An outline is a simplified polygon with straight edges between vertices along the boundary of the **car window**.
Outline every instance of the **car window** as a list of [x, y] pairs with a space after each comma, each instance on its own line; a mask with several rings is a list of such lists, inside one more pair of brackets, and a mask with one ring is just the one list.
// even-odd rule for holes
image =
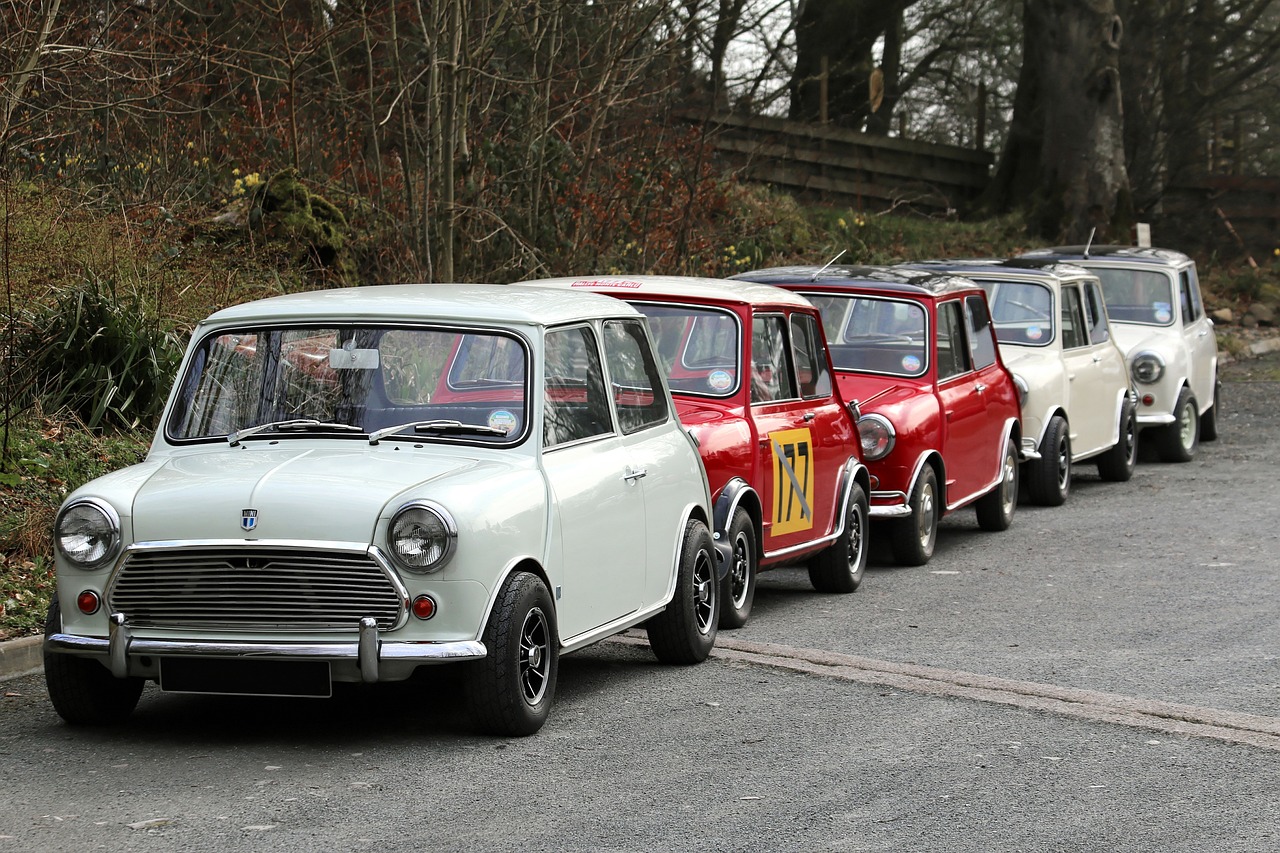
[[661, 364], [672, 391], [726, 397], [738, 391], [740, 348], [739, 326], [736, 316], [726, 311], [679, 304], [633, 303], [647, 318]]
[[986, 293], [998, 340], [1003, 343], [1036, 346], [1044, 346], [1051, 342], [1055, 333], [1053, 311], [1053, 293], [1046, 285], [1035, 282], [992, 280], [978, 280]]
[[612, 395], [622, 433], [629, 434], [667, 421], [668, 414], [667, 401], [662, 389], [661, 373], [653, 354], [644, 328], [639, 321], [608, 321], [604, 326], [605, 356], [612, 387]]
[[589, 327], [580, 326], [548, 331], [545, 341], [544, 420], [544, 445], [549, 447], [611, 433], [612, 428], [605, 390], [603, 371], [594, 332]]
[[1202, 315], [1202, 308], [1198, 286], [1192, 275], [1190, 275], [1188, 270], [1182, 270], [1179, 275], [1179, 284], [1182, 315], [1182, 321], [1184, 325], [1190, 325], [1199, 319]]
[[981, 369], [989, 366], [996, 362], [996, 345], [992, 335], [991, 320], [985, 300], [977, 295], [966, 297], [965, 301], [968, 318], [969, 337], [974, 368]]
[[1061, 322], [1062, 348], [1068, 349], [1086, 346], [1088, 342], [1080, 292], [1077, 286], [1064, 286], [1061, 290]]
[[753, 328], [751, 378], [751, 401], [755, 403], [797, 398], [797, 395], [788, 357], [788, 346], [786, 329], [783, 316], [765, 315], [753, 318]]
[[1083, 286], [1085, 315], [1089, 331], [1089, 337], [1092, 343], [1100, 343], [1109, 340], [1110, 332], [1102, 293], [1099, 284], [1092, 282], [1086, 282]]
[[1161, 272], [1126, 269], [1111, 269], [1098, 267], [1093, 269], [1101, 281], [1108, 315], [1112, 322], [1149, 324], [1153, 325], [1171, 325], [1173, 321], [1173, 295], [1170, 277]]
[[904, 376], [920, 376], [927, 368], [926, 311], [922, 305], [914, 301], [839, 294], [804, 293], [819, 309], [827, 337], [832, 364], [838, 370], [880, 373]]
[[937, 376], [939, 381], [968, 372], [970, 355], [964, 332], [964, 321], [961, 302], [957, 299], [938, 304], [938, 323], [936, 336], [937, 356]]
[[791, 317], [793, 354], [801, 396], [806, 398], [825, 397], [830, 395], [832, 388], [823, 342], [816, 318], [808, 314], [794, 313]]

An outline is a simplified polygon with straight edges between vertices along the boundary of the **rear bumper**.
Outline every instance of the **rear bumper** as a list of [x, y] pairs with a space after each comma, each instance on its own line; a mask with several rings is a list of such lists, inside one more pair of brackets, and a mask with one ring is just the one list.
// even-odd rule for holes
[[135, 636], [120, 614], [111, 616], [109, 635], [107, 639], [59, 633], [46, 636], [44, 643], [45, 651], [102, 658], [117, 678], [130, 676], [130, 660], [145, 657], [203, 657], [227, 659], [250, 658], [257, 660], [319, 660], [357, 665], [360, 681], [367, 683], [398, 679], [400, 674], [385, 680], [383, 663], [400, 673], [405, 666], [482, 659], [488, 654], [485, 644], [475, 640], [449, 642], [387, 642], [379, 638], [375, 620], [368, 616], [361, 620], [352, 638], [321, 642], [290, 642], [156, 639]]

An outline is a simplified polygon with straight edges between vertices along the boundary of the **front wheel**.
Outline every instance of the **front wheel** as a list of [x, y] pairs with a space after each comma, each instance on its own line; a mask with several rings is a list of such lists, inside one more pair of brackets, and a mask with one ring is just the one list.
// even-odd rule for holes
[[753, 605], [758, 569], [755, 531], [750, 516], [740, 507], [735, 510], [728, 534], [729, 542], [732, 548], [732, 561], [726, 576], [721, 582], [721, 607], [718, 626], [723, 629], [736, 629], [745, 625]]
[[558, 643], [553, 602], [545, 584], [533, 574], [522, 572], [511, 575], [501, 589], [482, 637], [488, 652], [487, 658], [472, 663], [466, 682], [471, 715], [480, 731], [507, 736], [525, 736], [537, 732], [546, 721], [554, 696], [558, 672]]
[[690, 519], [686, 526], [681, 548], [674, 597], [665, 610], [647, 621], [646, 630], [651, 648], [661, 662], [671, 664], [691, 664], [700, 662], [708, 657], [714, 645], [721, 603], [713, 540], [705, 524], [696, 519]]
[[808, 570], [811, 583], [817, 592], [832, 593], [850, 593], [856, 590], [862, 581], [868, 558], [868, 534], [869, 508], [868, 499], [861, 485], [854, 483], [850, 488], [847, 513], [841, 533], [830, 547], [820, 553], [809, 562]]
[[1138, 431], [1136, 419], [1135, 403], [1129, 399], [1125, 399], [1122, 408], [1118, 442], [1110, 449], [1097, 458], [1097, 466], [1101, 479], [1113, 482], [1122, 482], [1130, 480], [1136, 468], [1137, 456], [1137, 437]]
[[1155, 436], [1155, 446], [1160, 461], [1183, 463], [1193, 459], [1198, 448], [1200, 419], [1196, 401], [1190, 389], [1184, 386], [1179, 393], [1173, 412], [1176, 421], [1159, 429]]
[[[43, 654], [44, 669], [47, 691], [56, 712], [70, 725], [100, 726], [121, 723], [132, 713], [138, 702], [146, 680], [138, 677], [117, 678], [102, 664], [96, 660], [46, 650]], [[45, 626], [45, 637], [61, 632], [61, 617], [57, 595], [52, 599]]]
[[1220, 410], [1221, 382], [1215, 382], [1212, 405], [1200, 417], [1200, 441], [1216, 441], [1219, 435], [1217, 414]]
[[1018, 461], [1012, 434], [1005, 441], [1000, 482], [995, 487], [976, 502], [975, 507], [979, 528], [992, 532], [1003, 531], [1011, 525], [1017, 502], [1018, 484]]
[[1051, 418], [1040, 447], [1040, 458], [1028, 462], [1028, 493], [1033, 503], [1044, 506], [1061, 506], [1065, 501], [1069, 492], [1071, 476], [1071, 453], [1069, 429], [1065, 418], [1056, 415]]
[[941, 509], [939, 502], [937, 476], [932, 466], [926, 464], [921, 471], [909, 501], [910, 516], [893, 520], [890, 525], [891, 547], [895, 561], [901, 565], [910, 566], [924, 565], [930, 560], [936, 544], [937, 524]]

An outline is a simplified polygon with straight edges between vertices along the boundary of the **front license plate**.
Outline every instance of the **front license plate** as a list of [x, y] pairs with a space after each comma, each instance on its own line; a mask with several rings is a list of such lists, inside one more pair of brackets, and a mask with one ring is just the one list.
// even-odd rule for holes
[[332, 683], [329, 663], [325, 661], [291, 661], [203, 658], [161, 658], [159, 667], [161, 688], [164, 692], [233, 695], [326, 698], [332, 695]]

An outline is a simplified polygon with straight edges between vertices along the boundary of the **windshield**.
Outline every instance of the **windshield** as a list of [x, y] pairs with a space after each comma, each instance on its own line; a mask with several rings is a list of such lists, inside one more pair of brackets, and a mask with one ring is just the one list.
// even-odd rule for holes
[[1115, 322], [1168, 326], [1174, 322], [1172, 281], [1165, 273], [1128, 269], [1108, 269], [1091, 267], [1091, 271], [1097, 275], [1102, 284], [1108, 317]]
[[1052, 292], [1048, 286], [1032, 282], [978, 280], [986, 292], [998, 342], [1027, 346], [1046, 346], [1053, 340], [1055, 332]]
[[672, 391], [694, 393], [725, 397], [733, 395], [738, 389], [740, 341], [737, 317], [729, 312], [678, 304], [655, 304], [635, 303], [635, 307], [645, 314]]
[[[327, 327], [261, 327], [218, 332], [201, 340], [188, 363], [165, 429], [174, 441], [226, 439], [234, 443], [248, 440], [322, 434], [361, 437], [402, 425], [405, 433], [382, 434], [384, 439], [463, 441], [508, 444], [522, 439], [527, 419], [527, 351], [515, 336], [453, 329], [355, 325]], [[411, 428], [422, 421], [438, 424], [429, 430]]]
[[834, 367], [838, 370], [879, 373], [903, 376], [920, 376], [927, 369], [926, 316], [924, 307], [917, 302], [864, 296], [806, 293], [806, 297], [817, 306], [821, 314]]

